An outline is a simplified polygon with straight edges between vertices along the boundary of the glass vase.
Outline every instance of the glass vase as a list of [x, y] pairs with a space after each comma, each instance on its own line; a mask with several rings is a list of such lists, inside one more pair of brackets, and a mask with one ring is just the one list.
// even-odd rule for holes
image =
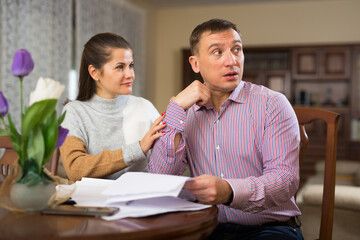
[[37, 184], [32, 186], [21, 183], [13, 183], [10, 192], [10, 198], [14, 205], [18, 208], [27, 211], [41, 211], [49, 206], [49, 201], [52, 196], [56, 191], [55, 183], [51, 182], [41, 182]]

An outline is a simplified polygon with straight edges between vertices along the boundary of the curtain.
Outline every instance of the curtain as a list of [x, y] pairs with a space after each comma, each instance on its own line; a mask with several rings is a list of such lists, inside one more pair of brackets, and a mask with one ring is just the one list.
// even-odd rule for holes
[[[8, 101], [9, 105], [9, 111], [17, 127], [19, 128], [20, 122], [20, 95], [19, 80], [11, 74], [11, 67], [14, 54], [16, 50], [23, 48], [27, 49], [31, 54], [35, 64], [33, 72], [23, 80], [24, 92], [24, 105], [28, 106], [30, 92], [34, 90], [39, 77], [49, 77], [58, 81], [67, 86], [69, 72], [71, 68], [72, 24], [72, 0], [59, 0], [55, 1], [43, 0], [1, 0], [0, 3], [0, 45], [1, 49], [0, 56], [0, 87]], [[67, 88], [58, 103], [64, 102], [66, 97]], [[58, 113], [62, 108], [60, 103], [57, 107]]]
[[11, 115], [15, 124], [19, 129], [20, 119], [20, 99], [19, 80], [11, 74], [11, 67], [14, 53], [17, 49], [26, 48], [31, 54], [35, 63], [34, 71], [28, 76], [24, 78], [24, 106], [28, 105], [30, 92], [34, 90], [38, 77], [50, 77], [67, 86], [57, 106], [58, 113], [62, 112], [62, 104], [69, 95], [69, 86], [77, 88], [77, 77], [73, 85], [69, 84], [70, 70], [74, 69], [78, 72], [83, 45], [94, 35], [101, 32], [112, 32], [123, 36], [132, 46], [134, 54], [136, 79], [133, 90], [133, 95], [142, 96], [145, 92], [144, 82], [145, 76], [145, 26], [146, 14], [144, 10], [124, 0], [58, 0], [54, 1], [44, 0], [0, 0], [0, 17], [1, 21], [0, 28], [0, 89], [4, 94], [8, 101]]
[[125, 1], [103, 0], [75, 0], [76, 16], [76, 70], [79, 69], [82, 50], [84, 45], [93, 35], [103, 32], [111, 32], [122, 36], [129, 42], [132, 47], [134, 53], [135, 71], [135, 81], [133, 89], [133, 94], [139, 96], [144, 95], [145, 91], [144, 83], [145, 75], [145, 21], [146, 15], [145, 11]]

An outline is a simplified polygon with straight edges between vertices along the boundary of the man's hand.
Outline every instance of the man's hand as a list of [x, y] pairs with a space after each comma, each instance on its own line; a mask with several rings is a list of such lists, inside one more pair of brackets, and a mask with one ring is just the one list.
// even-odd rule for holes
[[195, 80], [175, 97], [171, 99], [178, 104], [185, 110], [186, 110], [196, 103], [197, 105], [202, 106], [208, 103], [210, 99], [210, 90], [203, 84], [199, 81]]
[[187, 181], [183, 187], [193, 194], [197, 199], [201, 203], [214, 205], [218, 204], [222, 204], [227, 202], [231, 194], [232, 190], [228, 182], [218, 177], [213, 176], [209, 175], [202, 175], [197, 177], [193, 177], [194, 181]]

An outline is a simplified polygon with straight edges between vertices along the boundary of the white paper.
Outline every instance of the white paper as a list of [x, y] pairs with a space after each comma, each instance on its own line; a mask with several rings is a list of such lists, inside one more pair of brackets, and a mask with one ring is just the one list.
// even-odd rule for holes
[[89, 178], [82, 178], [82, 180], [75, 183], [76, 187], [75, 191], [72, 195], [72, 199], [80, 206], [105, 206], [106, 202], [107, 196], [100, 193], [105, 189], [103, 188], [105, 188], [114, 182], [114, 180], [103, 179]]
[[124, 202], [110, 205], [115, 206], [120, 208], [120, 211], [112, 216], [103, 217], [103, 219], [108, 220], [112, 220], [129, 217], [142, 217], [154, 215], [163, 213], [181, 211], [194, 211], [203, 209], [211, 207], [211, 205], [207, 205], [191, 202], [181, 198], [173, 197], [166, 196], [166, 197], [153, 198], [137, 200], [131, 201], [126, 203]]
[[[186, 181], [192, 181], [190, 177], [166, 175], [159, 175], [147, 173], [135, 172], [129, 172], [124, 174], [116, 180], [110, 180], [91, 178], [85, 178], [75, 183], [76, 189], [71, 198], [80, 206], [99, 206], [108, 207], [112, 206], [120, 208], [119, 212], [112, 216], [102, 217], [106, 220], [111, 220], [129, 217], [142, 217], [169, 212], [180, 211], [192, 211], [199, 210], [211, 207], [211, 205], [207, 205], [196, 203], [186, 200], [195, 198], [191, 194], [187, 193], [182, 188]], [[180, 192], [181, 198], [178, 197]], [[185, 195], [187, 199], [183, 199]]]
[[183, 176], [156, 174], [147, 173], [139, 172], [127, 172], [121, 176], [106, 188], [102, 193], [109, 196], [106, 203], [121, 202], [142, 199], [149, 198], [153, 198], [167, 196], [171, 196], [176, 197], [178, 196], [186, 181], [192, 180], [191, 178]]

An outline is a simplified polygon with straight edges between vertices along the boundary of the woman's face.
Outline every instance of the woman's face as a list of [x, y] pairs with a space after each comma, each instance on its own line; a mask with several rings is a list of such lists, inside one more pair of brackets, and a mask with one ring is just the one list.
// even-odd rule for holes
[[111, 58], [103, 67], [102, 71], [99, 71], [98, 75], [98, 79], [95, 79], [97, 87], [96, 90], [96, 94], [102, 98], [111, 99], [115, 98], [119, 95], [127, 95], [132, 93], [132, 86], [135, 78], [134, 67], [133, 54], [131, 49], [114, 48], [110, 51], [112, 51]]

